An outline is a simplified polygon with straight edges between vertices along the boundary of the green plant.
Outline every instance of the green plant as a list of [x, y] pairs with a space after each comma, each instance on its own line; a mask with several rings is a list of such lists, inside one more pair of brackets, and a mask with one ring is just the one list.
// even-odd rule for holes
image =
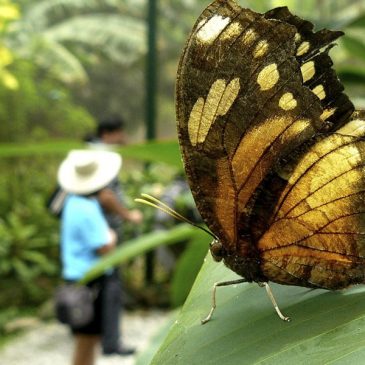
[[13, 54], [9, 49], [4, 43], [4, 39], [8, 33], [8, 22], [19, 18], [19, 11], [17, 6], [12, 1], [8, 0], [3, 0], [0, 5], [0, 70], [0, 83], [8, 89], [11, 90], [16, 90], [18, 87], [18, 81], [14, 76], [8, 69], [13, 61]]
[[58, 254], [58, 222], [51, 217], [45, 206], [46, 196], [54, 181], [54, 168], [49, 164], [52, 160], [49, 156], [45, 158], [14, 158], [1, 160], [0, 188], [0, 273], [2, 280], [0, 280], [0, 309], [5, 307], [37, 305], [49, 297], [58, 278], [59, 259]]
[[119, 64], [129, 65], [145, 53], [144, 36], [144, 23], [137, 14], [143, 10], [143, 3], [137, 2], [125, 1], [121, 2], [108, 0], [98, 1], [67, 0], [53, 1], [29, 1], [23, 8], [23, 15], [14, 25], [6, 40], [10, 48], [21, 57], [30, 59], [42, 68], [46, 69], [54, 77], [65, 82], [83, 82], [87, 81], [86, 63], [98, 63], [101, 57], [108, 58]]
[[[24, 291], [21, 296], [30, 296], [31, 301], [37, 301], [38, 297], [42, 295], [42, 290], [38, 281], [42, 276], [54, 276], [57, 272], [58, 266], [55, 261], [50, 260], [48, 255], [51, 243], [48, 237], [44, 236], [36, 224], [29, 223], [25, 223], [22, 219], [20, 211], [23, 207], [18, 204], [4, 219], [0, 220], [0, 239], [1, 243], [0, 250], [0, 275], [4, 280], [1, 285], [2, 287], [7, 286], [6, 281], [19, 283], [16, 290]], [[6, 302], [0, 305], [11, 304], [4, 298]]]
[[217, 288], [217, 307], [211, 321], [204, 325], [199, 323], [209, 312], [211, 305], [211, 293], [214, 282], [236, 279], [237, 275], [230, 271], [221, 263], [214, 262], [209, 254], [184, 305], [182, 310], [152, 362], [153, 365], [188, 364], [192, 365], [203, 364], [211, 365], [216, 364], [236, 365], [255, 364], [361, 364], [365, 351], [365, 333], [364, 329], [365, 313], [365, 292], [363, 287], [358, 287], [341, 292], [333, 292], [271, 284], [281, 310], [293, 320], [288, 323], [279, 319], [264, 289], [253, 283], [248, 283], [227, 287]]
[[75, 103], [69, 90], [58, 82], [48, 77], [44, 77], [36, 67], [31, 62], [17, 59], [13, 63], [11, 68], [13, 75], [17, 78], [18, 86], [17, 90], [11, 92], [0, 84], [0, 141], [13, 142], [20, 142], [24, 143], [30, 141], [34, 144], [38, 141], [47, 141], [50, 137], [55, 138], [82, 138], [95, 124], [94, 120], [87, 111]]

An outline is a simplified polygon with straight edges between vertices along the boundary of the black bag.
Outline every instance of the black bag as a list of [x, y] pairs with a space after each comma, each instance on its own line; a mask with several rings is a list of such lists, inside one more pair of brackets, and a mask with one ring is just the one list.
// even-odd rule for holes
[[93, 320], [94, 316], [94, 303], [97, 294], [96, 289], [87, 286], [75, 284], [66, 284], [57, 288], [55, 295], [55, 310], [57, 319], [62, 323], [67, 324], [74, 328], [79, 328], [85, 326]]

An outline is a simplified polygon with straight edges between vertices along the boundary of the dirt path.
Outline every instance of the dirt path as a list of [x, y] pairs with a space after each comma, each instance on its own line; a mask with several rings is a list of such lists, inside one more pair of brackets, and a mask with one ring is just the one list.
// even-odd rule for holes
[[[72, 338], [69, 334], [68, 328], [55, 322], [40, 325], [33, 329], [21, 335], [0, 349], [0, 365], [69, 365], [72, 352]], [[136, 347], [139, 352], [143, 351], [147, 346], [151, 337], [161, 326], [165, 321], [167, 317], [167, 312], [154, 311], [125, 313], [123, 319], [123, 338], [126, 345]], [[110, 356], [106, 357], [99, 354], [96, 365], [134, 365], [135, 356]]]

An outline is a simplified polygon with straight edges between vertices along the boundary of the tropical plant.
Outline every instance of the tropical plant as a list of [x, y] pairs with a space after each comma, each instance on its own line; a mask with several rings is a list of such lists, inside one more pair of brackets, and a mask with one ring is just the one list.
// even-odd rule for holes
[[68, 0], [43, 0], [24, 4], [23, 15], [17, 22], [13, 23], [7, 38], [7, 44], [19, 57], [31, 59], [49, 72], [55, 77], [66, 82], [86, 82], [87, 74], [84, 67], [85, 63], [98, 63], [104, 57], [123, 65], [128, 65], [143, 55], [145, 51], [144, 38], [144, 22], [140, 15], [144, 5], [142, 1], [134, 1], [122, 0], [85, 1], [81, 0], [72, 1]]
[[[57, 247], [58, 243], [55, 235], [46, 236], [37, 223], [28, 223], [24, 221], [23, 207], [18, 203], [0, 222], [0, 275], [2, 279], [0, 284], [2, 295], [0, 302], [0, 307], [9, 306], [16, 303], [20, 304], [26, 297], [28, 303], [32, 302], [37, 303], [44, 298], [45, 292], [40, 283], [40, 279], [46, 277], [54, 277], [58, 272], [58, 265], [56, 259], [51, 260], [50, 253], [52, 250], [57, 252]], [[11, 290], [12, 301], [8, 298], [9, 290]], [[18, 284], [14, 288], [14, 280]]]
[[94, 127], [95, 123], [93, 117], [83, 108], [75, 103], [69, 90], [58, 81], [48, 77], [44, 77], [38, 68], [29, 61], [15, 59], [12, 65], [12, 73], [17, 80], [17, 89], [10, 92], [7, 87], [0, 85], [0, 142], [24, 142], [29, 141], [36, 142], [47, 140], [50, 138], [81, 138]]

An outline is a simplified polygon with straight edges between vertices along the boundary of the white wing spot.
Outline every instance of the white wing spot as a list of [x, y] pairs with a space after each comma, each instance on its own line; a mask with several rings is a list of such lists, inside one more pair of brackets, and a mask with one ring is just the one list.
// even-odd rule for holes
[[223, 30], [229, 23], [231, 19], [229, 17], [223, 18], [223, 17], [219, 15], [215, 15], [207, 21], [199, 30], [196, 35], [197, 39], [202, 42], [210, 44], [211, 43], [216, 39]]

